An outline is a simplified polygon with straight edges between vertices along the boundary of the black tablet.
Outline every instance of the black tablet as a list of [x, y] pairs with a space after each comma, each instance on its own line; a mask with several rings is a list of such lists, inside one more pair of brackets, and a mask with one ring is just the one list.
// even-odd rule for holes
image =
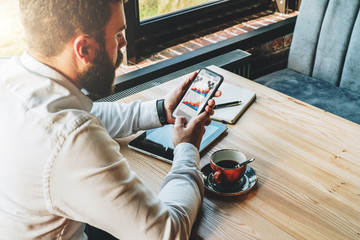
[[[173, 125], [166, 125], [159, 128], [148, 130], [144, 132], [133, 140], [128, 144], [129, 148], [133, 149], [151, 156], [156, 158], [168, 162], [172, 164], [174, 147], [172, 141], [173, 129]], [[199, 151], [200, 153], [215, 140], [223, 133], [227, 130], [227, 126], [224, 124], [218, 122], [212, 121], [210, 125], [206, 126], [206, 130], [201, 143]]]

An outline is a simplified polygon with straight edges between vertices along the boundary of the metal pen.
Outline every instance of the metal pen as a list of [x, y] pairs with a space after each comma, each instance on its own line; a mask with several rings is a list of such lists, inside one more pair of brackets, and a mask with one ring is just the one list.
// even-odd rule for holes
[[233, 102], [229, 102], [220, 104], [216, 104], [214, 108], [215, 109], [223, 108], [228, 107], [236, 106], [241, 104], [243, 102], [241, 101], [231, 101]]

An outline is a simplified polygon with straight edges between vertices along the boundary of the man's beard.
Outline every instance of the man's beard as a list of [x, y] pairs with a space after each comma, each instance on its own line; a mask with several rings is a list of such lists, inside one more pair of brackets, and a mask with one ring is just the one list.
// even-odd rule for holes
[[121, 52], [122, 51], [118, 51], [118, 57], [114, 66], [109, 57], [104, 47], [101, 47], [97, 52], [94, 59], [92, 63], [93, 65], [79, 75], [78, 78], [82, 85], [82, 87], [88, 91], [91, 98], [96, 98], [96, 99], [104, 97], [110, 95], [114, 93], [114, 87], [115, 71], [122, 61], [123, 56]]

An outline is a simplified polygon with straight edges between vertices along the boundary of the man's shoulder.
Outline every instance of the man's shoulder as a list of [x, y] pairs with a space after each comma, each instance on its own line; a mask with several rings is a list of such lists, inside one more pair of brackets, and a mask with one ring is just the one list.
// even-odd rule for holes
[[13, 56], [11, 57], [1, 57], [0, 60], [0, 79], [4, 79], [8, 77], [13, 75], [18, 74], [25, 71], [20, 61], [20, 56]]
[[87, 97], [75, 86], [71, 82], [54, 70], [44, 65], [36, 66], [32, 68], [25, 65], [19, 56], [8, 58], [3, 64], [0, 64], [0, 83], [5, 93], [5, 91], [13, 96], [13, 101], [18, 101], [23, 103], [28, 109], [41, 108], [50, 112], [55, 112], [67, 109], [73, 109], [84, 110], [89, 112], [92, 106], [92, 101]]
[[11, 58], [12, 57], [0, 57], [0, 69], [1, 67], [1, 66], [9, 62]]
[[22, 63], [20, 57], [11, 57], [0, 65], [0, 93], [4, 97], [4, 101], [0, 104], [2, 108], [9, 108], [10, 105], [17, 109], [15, 117], [25, 116], [29, 116], [47, 126], [66, 128], [70, 129], [90, 120], [97, 123], [97, 119], [89, 113], [92, 106], [92, 101], [85, 96], [82, 92], [70, 83], [63, 79], [54, 79], [48, 77], [40, 71], [33, 71], [26, 68]]
[[43, 84], [47, 79], [39, 73], [33, 72], [28, 69], [22, 64], [19, 56], [14, 56], [1, 62], [0, 63], [0, 83], [5, 90], [12, 92], [15, 94], [20, 94], [25, 97], [28, 95], [34, 96], [35, 95], [29, 92], [39, 88], [38, 84], [39, 85]]

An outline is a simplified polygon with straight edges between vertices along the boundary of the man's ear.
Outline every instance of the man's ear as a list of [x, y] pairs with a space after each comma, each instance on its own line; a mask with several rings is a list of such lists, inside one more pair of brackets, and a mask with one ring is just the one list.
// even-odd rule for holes
[[87, 64], [91, 62], [94, 59], [97, 45], [94, 39], [86, 35], [80, 35], [75, 38], [73, 45], [74, 52], [76, 56], [83, 64]]

